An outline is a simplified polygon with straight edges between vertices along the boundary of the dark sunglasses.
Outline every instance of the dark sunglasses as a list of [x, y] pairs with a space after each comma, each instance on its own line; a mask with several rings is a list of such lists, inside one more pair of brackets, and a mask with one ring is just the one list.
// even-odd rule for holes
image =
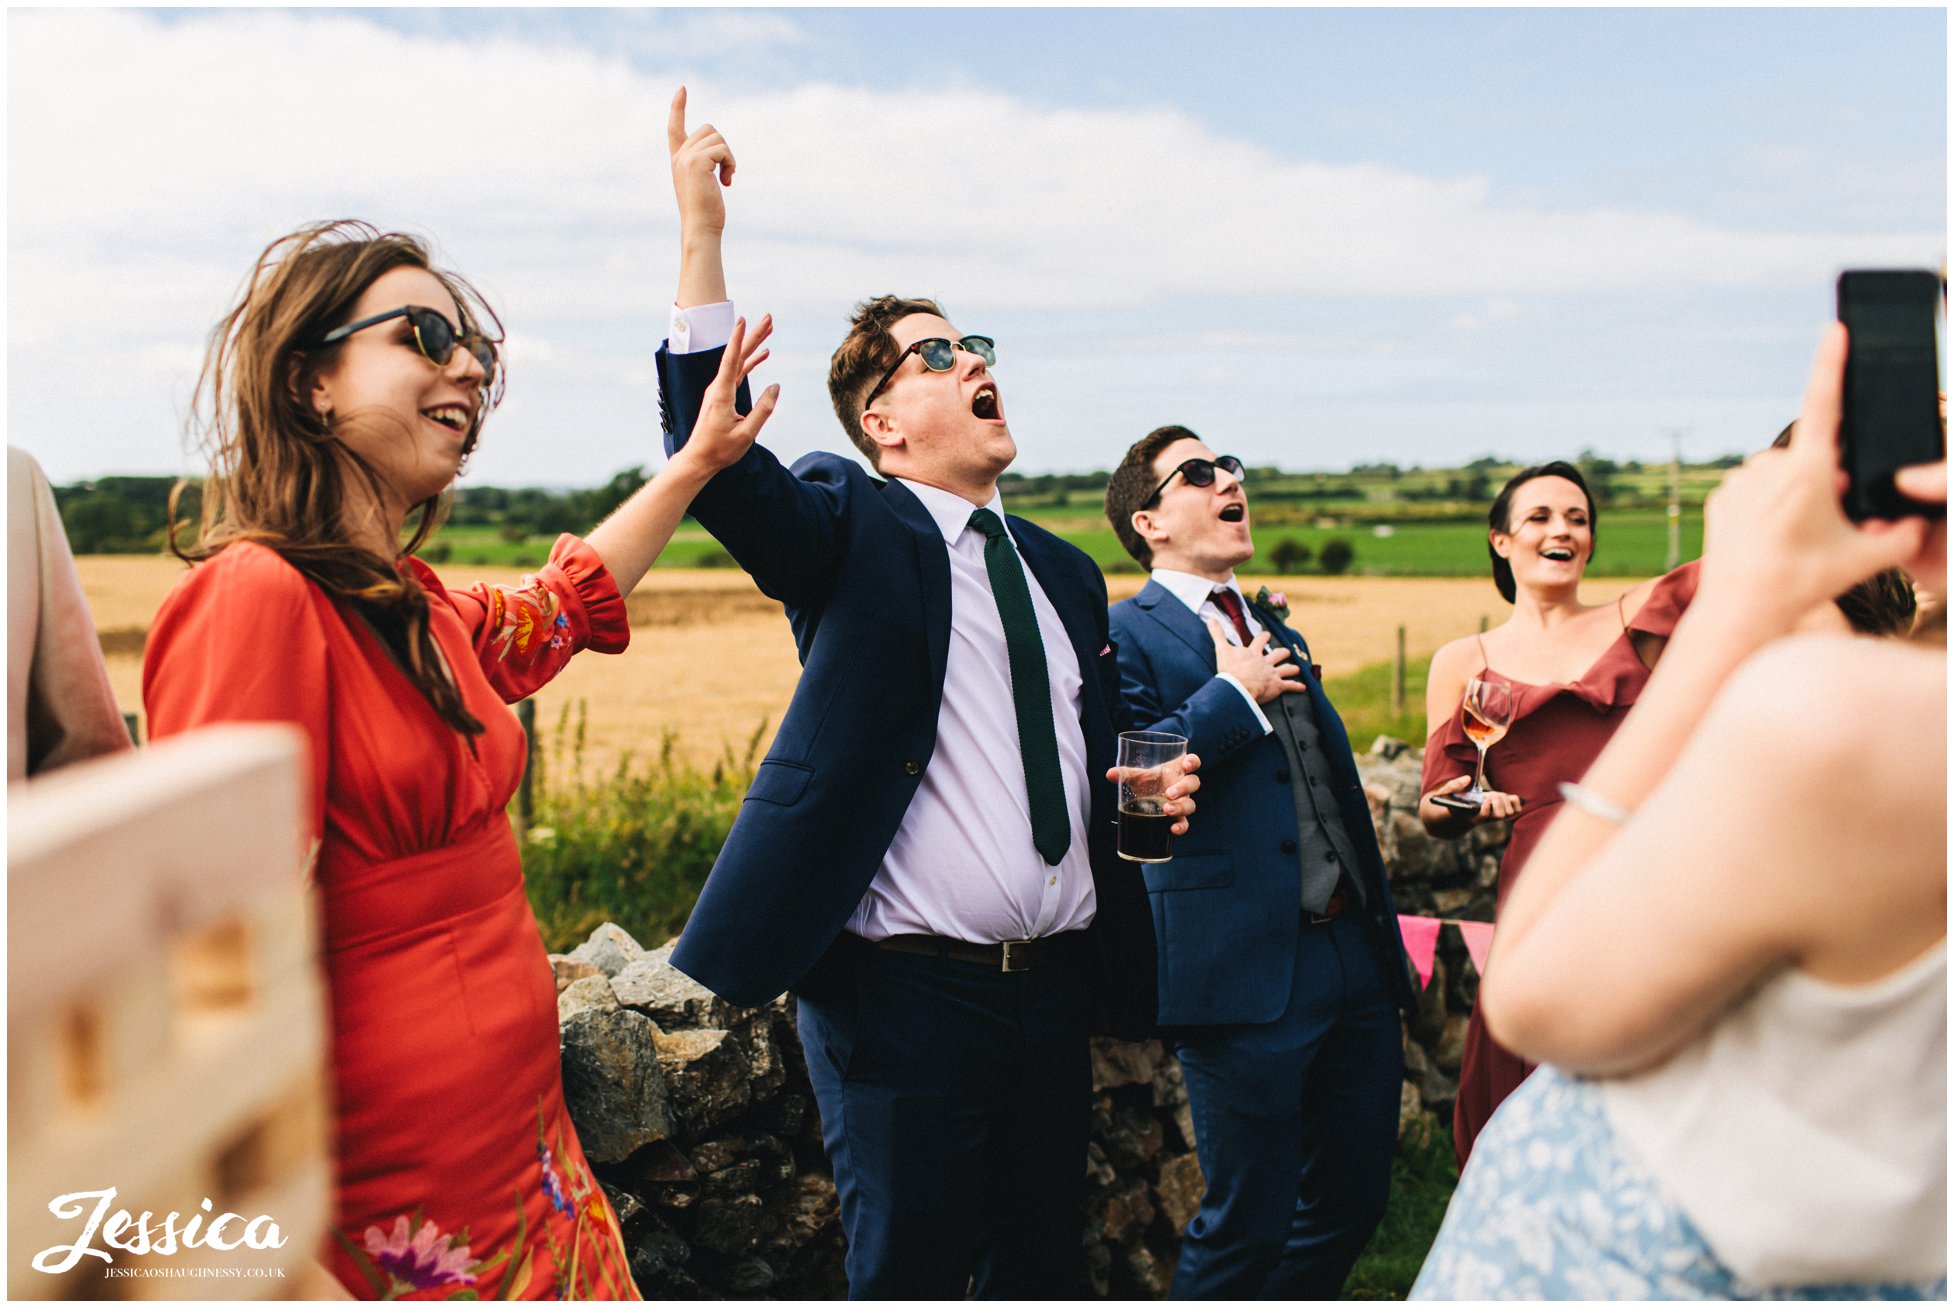
[[1236, 456], [1223, 455], [1213, 460], [1202, 458], [1189, 459], [1173, 469], [1141, 504], [1142, 509], [1152, 506], [1176, 475], [1181, 475], [1190, 486], [1204, 488], [1214, 484], [1217, 469], [1225, 470], [1239, 481], [1245, 476], [1244, 465]]
[[879, 395], [911, 352], [917, 354], [926, 368], [933, 372], [944, 372], [953, 368], [955, 350], [961, 349], [974, 354], [988, 367], [996, 366], [995, 340], [983, 336], [969, 335], [956, 342], [943, 338], [927, 338], [914, 342], [904, 350], [871, 390], [863, 402], [864, 410]]
[[410, 305], [388, 311], [336, 328], [318, 340], [318, 346], [334, 343], [368, 327], [400, 317], [409, 319], [418, 351], [437, 368], [447, 368], [458, 343], [468, 349], [482, 367], [484, 375], [480, 388], [493, 392], [499, 375], [499, 354], [494, 341], [478, 333], [462, 333], [436, 309]]

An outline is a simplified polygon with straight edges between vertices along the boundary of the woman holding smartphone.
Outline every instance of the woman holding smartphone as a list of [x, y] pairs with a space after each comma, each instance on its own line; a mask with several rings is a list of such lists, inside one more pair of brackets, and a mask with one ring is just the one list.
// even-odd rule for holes
[[619, 652], [630, 638], [623, 599], [657, 557], [698, 488], [749, 447], [775, 402], [770, 390], [743, 421], [733, 414], [734, 387], [764, 356], [765, 325], [749, 340], [737, 329], [691, 443], [588, 538], [560, 537], [546, 565], [517, 584], [450, 589], [414, 554], [502, 390], [495, 317], [461, 278], [437, 268], [417, 239], [344, 221], [308, 227], [273, 242], [261, 255], [237, 305], [213, 332], [192, 421], [212, 460], [197, 541], [179, 554], [193, 565], [159, 610], [145, 653], [144, 699], [156, 738], [223, 721], [293, 723], [309, 744], [308, 826], [329, 996], [336, 1163], [331, 1269], [351, 1293], [366, 1297], [636, 1297], [615, 1216], [590, 1172], [563, 1104], [552, 971], [525, 895], [518, 852], [505, 811], [523, 769], [526, 742], [507, 704], [543, 686], [581, 648]]

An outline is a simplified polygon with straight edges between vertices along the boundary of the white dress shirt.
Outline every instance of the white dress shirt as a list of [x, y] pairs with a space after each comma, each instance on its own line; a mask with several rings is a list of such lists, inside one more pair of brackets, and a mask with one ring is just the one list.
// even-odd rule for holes
[[[1151, 574], [1152, 579], [1190, 609], [1204, 623], [1210, 620], [1218, 621], [1229, 644], [1239, 647], [1243, 644], [1230, 617], [1211, 597], [1218, 584], [1197, 575], [1167, 569], [1154, 569]], [[1238, 581], [1231, 572], [1224, 585], [1236, 595], [1252, 638], [1266, 629], [1243, 597]], [[1231, 674], [1218, 672], [1218, 677], [1233, 686], [1246, 699], [1265, 735], [1274, 729], [1244, 684]]]
[[[941, 532], [947, 547], [951, 586], [951, 628], [934, 751], [883, 862], [846, 929], [871, 940], [898, 934], [930, 934], [979, 944], [1033, 938], [1086, 927], [1097, 911], [1086, 832], [1091, 791], [1081, 719], [1082, 673], [1076, 651], [1058, 613], [1028, 568], [1023, 571], [1043, 641], [1049, 693], [1072, 839], [1058, 866], [1047, 865], [1035, 846], [1004, 631], [984, 556], [985, 537], [967, 524], [977, 506], [951, 492], [917, 482], [894, 478], [918, 497]], [[730, 302], [673, 311], [672, 353], [698, 352], [726, 344], [733, 318]], [[987, 507], [1004, 521], [1002, 498], [994, 492]]]

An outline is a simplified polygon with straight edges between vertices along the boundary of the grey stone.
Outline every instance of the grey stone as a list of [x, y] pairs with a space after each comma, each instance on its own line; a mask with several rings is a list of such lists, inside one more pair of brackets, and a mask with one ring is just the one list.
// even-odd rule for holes
[[634, 1012], [588, 1008], [572, 1015], [561, 1024], [564, 1095], [587, 1157], [595, 1163], [620, 1162], [647, 1143], [671, 1137], [678, 1126], [655, 1044], [660, 1034], [651, 1022]]
[[700, 1028], [727, 1029], [751, 1017], [752, 1011], [727, 1003], [670, 964], [670, 946], [642, 954], [614, 976], [614, 988], [622, 1005], [642, 1012], [667, 1029]]
[[573, 982], [588, 977], [603, 976], [602, 969], [592, 963], [565, 955], [552, 954], [548, 956], [559, 993]]
[[1142, 1171], [1161, 1148], [1165, 1139], [1162, 1124], [1152, 1112], [1133, 1104], [1121, 1104], [1111, 1112], [1109, 1127], [1099, 1137], [1113, 1166], [1123, 1174]]
[[1465, 1041], [1470, 1019], [1463, 1013], [1451, 1013], [1446, 1019], [1443, 1033], [1431, 1052], [1431, 1061], [1438, 1069], [1456, 1076], [1462, 1064]]
[[751, 1299], [759, 1297], [774, 1284], [777, 1277], [772, 1267], [762, 1257], [750, 1256], [736, 1261], [728, 1271], [725, 1280], [726, 1289], [735, 1297]]
[[743, 1256], [756, 1250], [765, 1231], [767, 1216], [762, 1200], [756, 1195], [746, 1194], [722, 1197], [707, 1196], [698, 1203], [692, 1226], [692, 1243], [698, 1247], [733, 1256]]
[[1154, 1188], [1154, 1197], [1159, 1209], [1168, 1219], [1177, 1238], [1184, 1233], [1186, 1225], [1196, 1213], [1205, 1187], [1205, 1181], [1196, 1155], [1190, 1152], [1169, 1156], [1160, 1165], [1159, 1178]]
[[586, 941], [571, 951], [568, 957], [573, 960], [589, 963], [599, 968], [606, 976], [614, 978], [633, 961], [644, 956], [645, 951], [628, 933], [614, 923], [607, 922], [594, 929]]
[[780, 1238], [789, 1248], [800, 1249], [825, 1230], [839, 1227], [838, 1199], [833, 1181], [828, 1176], [810, 1172], [796, 1178], [792, 1191], [783, 1211]]
[[1136, 1043], [1095, 1036], [1090, 1047], [1094, 1091], [1098, 1091], [1126, 1085], [1150, 1084], [1163, 1054], [1160, 1042], [1156, 1040]]
[[750, 1066], [737, 1041], [725, 1030], [679, 1030], [659, 1037], [656, 1056], [665, 1076], [673, 1108], [689, 1134], [699, 1135], [727, 1122], [751, 1105]]
[[559, 1025], [577, 1013], [586, 1010], [617, 1011], [619, 1006], [609, 980], [599, 973], [573, 981], [558, 991], [557, 1008]]
[[1121, 1245], [1141, 1234], [1154, 1217], [1154, 1210], [1148, 1196], [1148, 1185], [1135, 1176], [1099, 1194], [1090, 1204], [1088, 1214], [1088, 1230], [1112, 1245]]
[[1163, 1299], [1171, 1285], [1173, 1266], [1158, 1257], [1143, 1243], [1115, 1254], [1112, 1267], [1111, 1290], [1116, 1297], [1131, 1299]]

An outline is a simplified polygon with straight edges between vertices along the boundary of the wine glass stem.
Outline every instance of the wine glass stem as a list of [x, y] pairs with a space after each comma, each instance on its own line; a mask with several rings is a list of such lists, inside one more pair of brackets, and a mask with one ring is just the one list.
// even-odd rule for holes
[[1486, 746], [1475, 742], [1478, 758], [1473, 788], [1473, 793], [1483, 793], [1483, 778], [1486, 753]]

